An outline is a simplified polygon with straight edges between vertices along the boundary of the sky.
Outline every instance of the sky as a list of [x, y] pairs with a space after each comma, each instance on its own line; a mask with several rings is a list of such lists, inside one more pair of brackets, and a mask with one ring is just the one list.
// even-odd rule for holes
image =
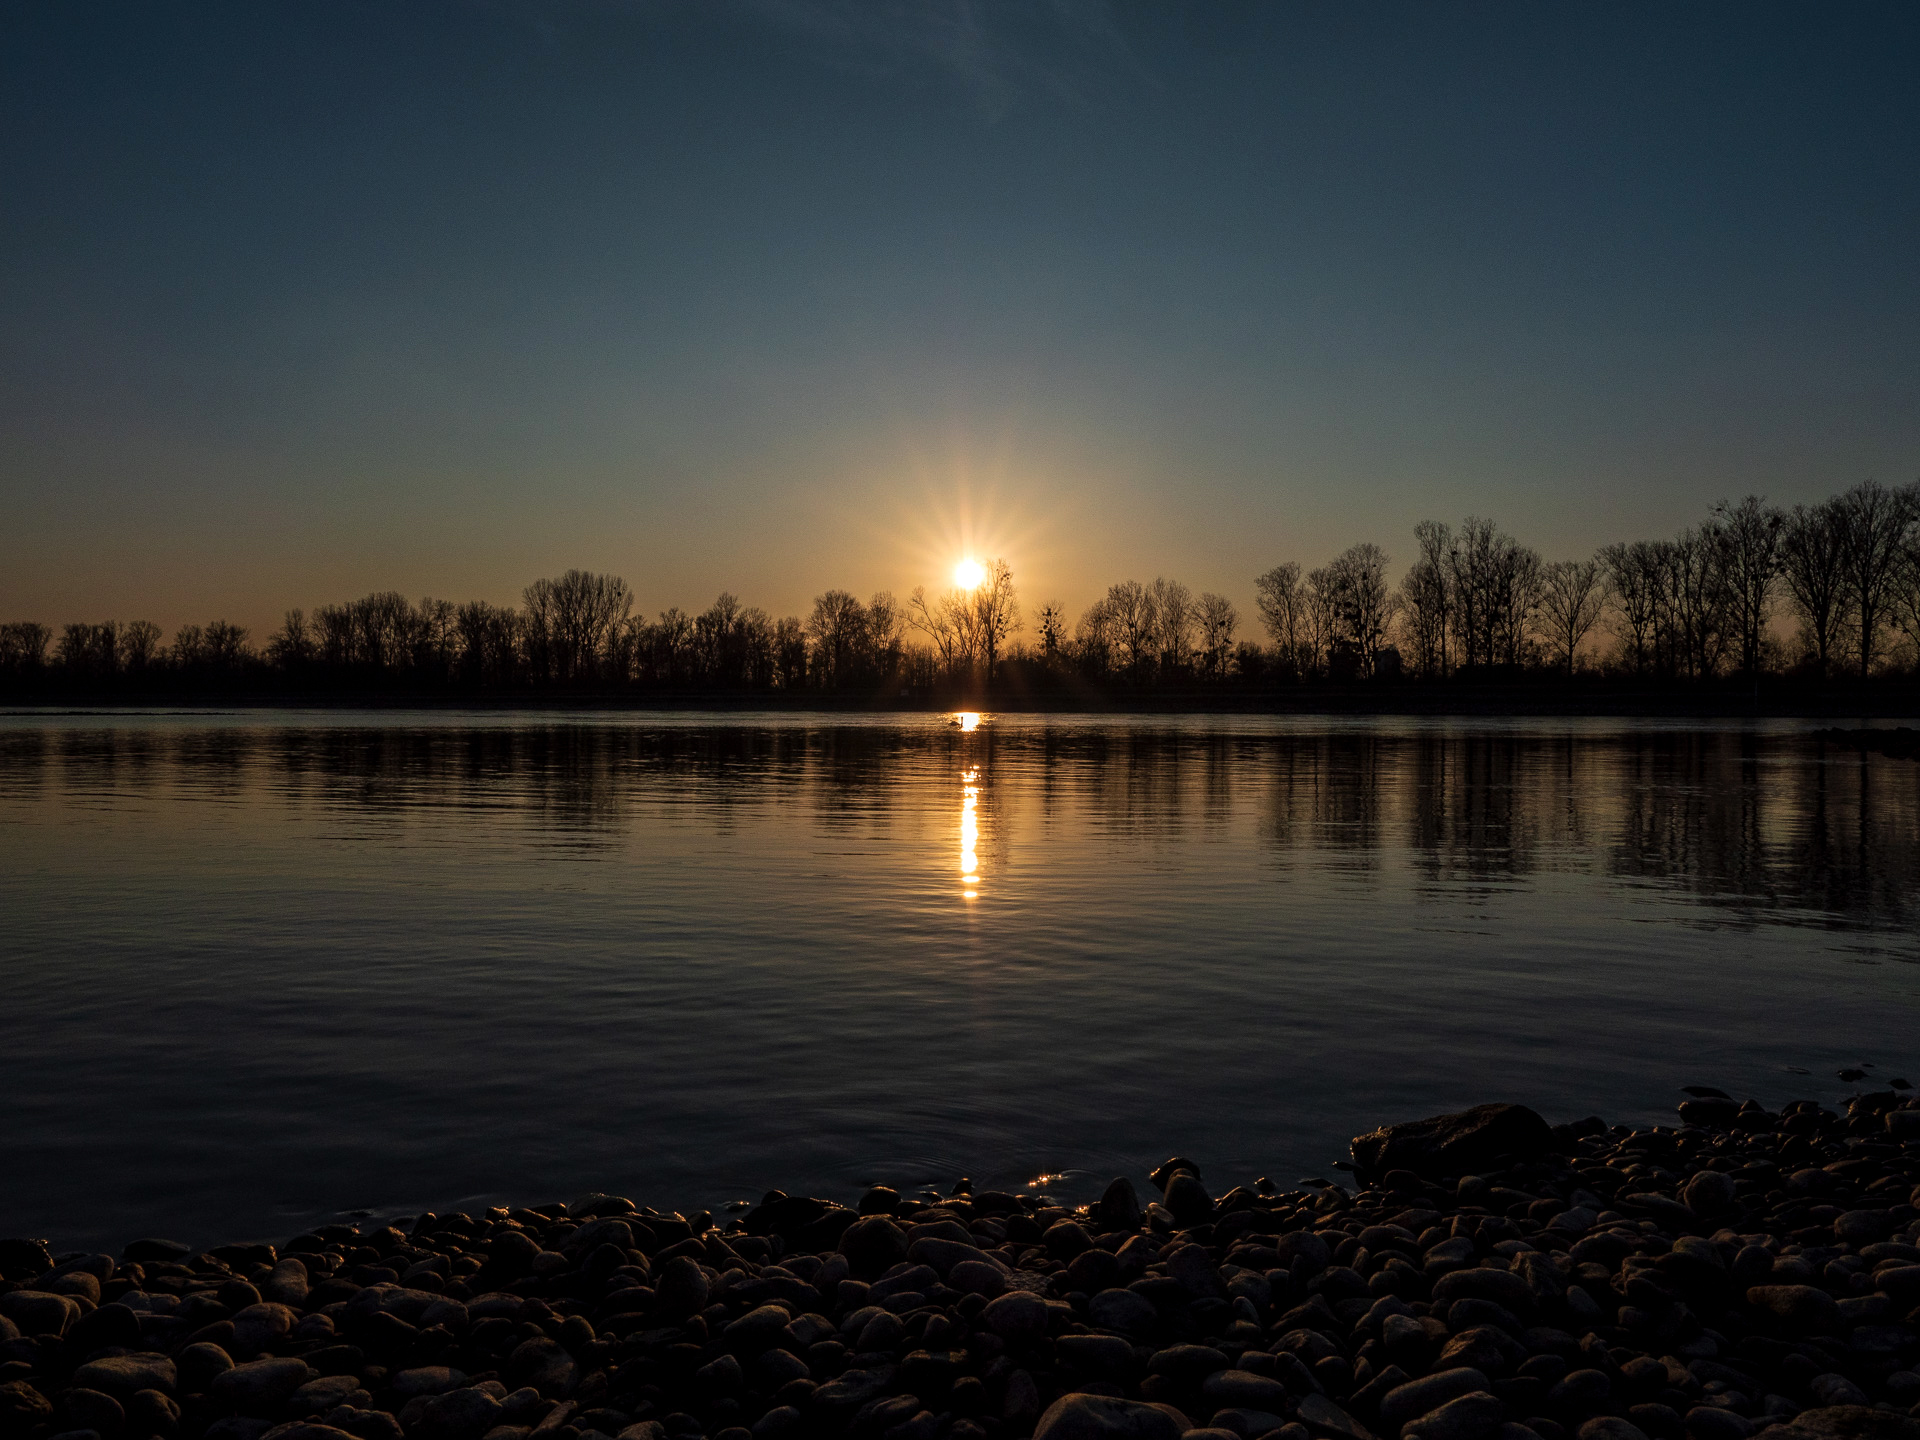
[[704, 607], [723, 588], [776, 614], [804, 613], [822, 589], [939, 588], [963, 553], [1007, 558], [1024, 601], [1082, 608], [1114, 580], [1165, 575], [1250, 605], [1257, 572], [1373, 540], [1402, 567], [1416, 520], [1489, 516], [1551, 560], [1696, 523], [1720, 497], [1810, 501], [1868, 478], [1903, 484], [1920, 475], [1920, 16], [1912, 4], [1109, 5], [1090, 0], [661, 0], [159, 3], [0, 3], [0, 619], [239, 621], [263, 639], [284, 612], [380, 590], [511, 603], [529, 580], [577, 566], [624, 575], [642, 611]]

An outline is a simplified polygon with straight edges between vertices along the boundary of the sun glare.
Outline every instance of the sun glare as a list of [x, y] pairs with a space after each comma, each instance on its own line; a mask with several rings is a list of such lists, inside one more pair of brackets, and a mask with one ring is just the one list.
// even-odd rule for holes
[[958, 561], [954, 569], [954, 578], [957, 585], [964, 590], [976, 589], [983, 583], [986, 577], [985, 568], [976, 560], [969, 558]]

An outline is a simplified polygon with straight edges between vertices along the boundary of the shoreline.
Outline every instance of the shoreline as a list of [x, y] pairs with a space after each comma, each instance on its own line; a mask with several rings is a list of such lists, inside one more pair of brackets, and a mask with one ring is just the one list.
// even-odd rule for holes
[[742, 1216], [669, 1215], [614, 1197], [355, 1228], [330, 1224], [277, 1245], [222, 1245], [198, 1254], [164, 1240], [136, 1240], [119, 1255], [50, 1256], [32, 1241], [0, 1241], [0, 1440], [202, 1440], [774, 1440], [847, 1435], [857, 1440], [1180, 1440], [1260, 1440], [1741, 1440], [1775, 1426], [1771, 1439], [1910, 1440], [1920, 1421], [1920, 1102], [1893, 1089], [1851, 1099], [1844, 1115], [1803, 1100], [1774, 1113], [1710, 1093], [1681, 1104], [1677, 1124], [1632, 1130], [1593, 1119], [1553, 1128], [1523, 1106], [1488, 1106], [1355, 1138], [1354, 1188], [1240, 1187], [1214, 1198], [1194, 1163], [1177, 1158], [1075, 1210], [1031, 1194], [870, 1191], [856, 1209], [774, 1191]]
[[532, 691], [417, 685], [297, 685], [214, 679], [199, 684], [19, 685], [0, 687], [0, 714], [55, 710], [416, 710], [524, 713], [561, 712], [686, 712], [843, 715], [936, 714], [973, 710], [1012, 715], [1542, 717], [1742, 719], [1908, 720], [1920, 719], [1920, 681], [1907, 676], [1819, 683], [1774, 678], [1758, 686], [1729, 681], [1659, 684], [1543, 678], [1529, 681], [1413, 681], [1192, 684], [1138, 689], [1065, 677], [1041, 686], [1017, 679], [987, 687], [789, 692], [691, 687], [584, 686]]

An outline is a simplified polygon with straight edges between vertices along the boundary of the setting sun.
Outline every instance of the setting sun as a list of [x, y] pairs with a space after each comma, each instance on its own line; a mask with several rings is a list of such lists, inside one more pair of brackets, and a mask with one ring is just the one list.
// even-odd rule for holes
[[976, 560], [970, 558], [959, 561], [954, 567], [954, 578], [957, 585], [963, 589], [970, 590], [978, 588], [986, 577], [985, 568]]

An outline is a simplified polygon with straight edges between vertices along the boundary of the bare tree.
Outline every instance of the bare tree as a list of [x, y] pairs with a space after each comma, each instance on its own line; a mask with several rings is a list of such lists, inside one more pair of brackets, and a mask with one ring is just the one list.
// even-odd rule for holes
[[839, 687], [851, 678], [853, 656], [860, 643], [864, 626], [864, 608], [853, 594], [834, 588], [815, 598], [813, 611], [806, 624], [806, 632], [813, 645], [816, 669], [828, 687]]
[[1468, 516], [1452, 543], [1436, 556], [1444, 573], [1454, 635], [1458, 638], [1463, 666], [1521, 663], [1531, 611], [1538, 600], [1542, 566], [1538, 554], [1499, 530], [1492, 521]]
[[232, 670], [238, 668], [253, 657], [247, 642], [249, 633], [247, 629], [222, 620], [209, 622], [203, 633], [203, 657], [206, 664], [219, 669]]
[[120, 633], [120, 661], [122, 669], [129, 673], [140, 673], [152, 666], [158, 657], [162, 632], [155, 623], [145, 620], [136, 620], [127, 624]]
[[204, 633], [200, 625], [186, 624], [178, 628], [170, 649], [169, 659], [174, 668], [185, 670], [202, 665], [205, 661]]
[[1444, 678], [1448, 669], [1450, 627], [1454, 618], [1450, 558], [1455, 539], [1445, 522], [1419, 521], [1414, 530], [1418, 556], [1401, 582], [1399, 600], [1402, 628], [1418, 670], [1429, 678]]
[[1664, 561], [1657, 542], [1639, 541], [1612, 544], [1602, 549], [1599, 557], [1606, 570], [1609, 589], [1616, 602], [1616, 633], [1630, 657], [1634, 674], [1644, 675], [1655, 654], [1656, 636], [1664, 582], [1662, 576]]
[[1330, 567], [1320, 567], [1308, 573], [1302, 589], [1303, 601], [1301, 608], [1301, 650], [1303, 671], [1316, 674], [1326, 670], [1340, 634], [1340, 601], [1337, 578]]
[[1909, 530], [1896, 576], [1890, 613], [1893, 621], [1904, 633], [1913, 652], [1916, 672], [1920, 672], [1920, 482], [1915, 482], [1906, 489], [1907, 500], [1916, 517], [1915, 523]]
[[806, 680], [806, 643], [804, 627], [798, 617], [782, 617], [775, 624], [772, 636], [775, 685], [784, 690], [797, 690], [804, 687]]
[[389, 591], [371, 594], [348, 605], [352, 633], [352, 658], [356, 662], [382, 672], [396, 667], [410, 657], [413, 645], [414, 616], [411, 603], [401, 593]]
[[1077, 623], [1074, 641], [1076, 656], [1083, 672], [1096, 677], [1106, 676], [1111, 671], [1114, 651], [1118, 643], [1118, 627], [1106, 598], [1101, 599], [1089, 606]]
[[305, 665], [312, 659], [315, 651], [315, 644], [311, 628], [303, 611], [297, 608], [286, 611], [281, 629], [269, 639], [266, 655], [273, 664], [283, 669], [290, 669]]
[[20, 675], [39, 670], [44, 666], [47, 650], [52, 638], [51, 628], [38, 622], [19, 621], [0, 624], [0, 671]]
[[1292, 561], [1272, 568], [1255, 579], [1256, 603], [1264, 627], [1278, 650], [1282, 666], [1289, 670], [1301, 668], [1300, 657], [1303, 629], [1303, 604], [1300, 566]]
[[968, 642], [970, 628], [967, 599], [964, 592], [952, 590], [930, 601], [923, 586], [916, 587], [909, 599], [906, 615], [909, 626], [927, 636], [932, 644], [943, 674], [952, 675], [971, 658]]
[[480, 600], [461, 605], [456, 612], [455, 622], [460, 646], [459, 673], [470, 683], [494, 687], [510, 685], [518, 676], [520, 655], [520, 620], [516, 611]]
[[1055, 663], [1066, 642], [1066, 613], [1059, 601], [1048, 601], [1043, 604], [1036, 614], [1036, 624], [1041, 644], [1042, 655], [1049, 664]]
[[1667, 606], [1672, 623], [1680, 670], [1690, 679], [1707, 679], [1717, 673], [1728, 648], [1730, 621], [1729, 591], [1723, 566], [1724, 548], [1717, 525], [1710, 524], [1685, 531], [1667, 546], [1668, 563], [1664, 572], [1668, 583]]
[[1138, 582], [1129, 580], [1111, 584], [1104, 602], [1106, 613], [1113, 625], [1115, 642], [1124, 649], [1128, 670], [1136, 680], [1143, 678], [1155, 652], [1158, 630], [1158, 619], [1150, 591]]
[[1839, 497], [1842, 573], [1857, 638], [1857, 656], [1862, 680], [1869, 674], [1905, 554], [1907, 537], [1915, 522], [1911, 497], [1904, 491], [1889, 489], [1873, 481], [1866, 481]]
[[1210, 592], [1202, 592], [1195, 611], [1200, 635], [1202, 670], [1210, 678], [1219, 679], [1225, 676], [1233, 649], [1233, 639], [1239, 618], [1237, 610], [1226, 597]]
[[1004, 559], [995, 559], [986, 568], [986, 576], [973, 592], [974, 631], [979, 656], [984, 665], [987, 679], [992, 680], [1000, 651], [1008, 639], [1022, 628], [1022, 618], [1010, 567]]
[[1350, 547], [1328, 566], [1328, 582], [1336, 618], [1336, 639], [1352, 647], [1361, 676], [1371, 676], [1393, 612], [1394, 597], [1386, 578], [1388, 559], [1380, 547], [1369, 542]]
[[1722, 568], [1731, 622], [1739, 641], [1741, 672], [1754, 677], [1759, 674], [1774, 590], [1779, 578], [1786, 517], [1775, 507], [1767, 506], [1761, 497], [1749, 494], [1737, 506], [1723, 500], [1714, 508], [1723, 553]]
[[1190, 659], [1195, 618], [1192, 592], [1185, 584], [1158, 577], [1147, 586], [1157, 631], [1158, 666], [1163, 675], [1171, 677], [1184, 670]]
[[354, 621], [351, 608], [347, 606], [326, 605], [315, 608], [314, 619], [318, 657], [330, 666], [345, 666], [354, 661]]
[[1828, 674], [1847, 611], [1847, 589], [1845, 581], [1846, 527], [1838, 496], [1810, 507], [1796, 505], [1787, 520], [1781, 544], [1781, 572], [1792, 607], [1799, 617], [1820, 675]]
[[1567, 675], [1572, 677], [1579, 645], [1600, 619], [1606, 599], [1606, 585], [1601, 565], [1596, 559], [1582, 561], [1559, 561], [1544, 567], [1540, 613], [1556, 651], [1563, 656]]
[[570, 569], [558, 579], [541, 579], [528, 586], [523, 595], [527, 639], [538, 674], [565, 683], [591, 679], [598, 673], [599, 662], [611, 637], [624, 625], [632, 605], [631, 591], [619, 576]]
[[118, 672], [118, 626], [114, 621], [97, 623], [70, 623], [65, 626], [56, 651], [58, 662], [71, 676], [95, 679], [110, 677]]

